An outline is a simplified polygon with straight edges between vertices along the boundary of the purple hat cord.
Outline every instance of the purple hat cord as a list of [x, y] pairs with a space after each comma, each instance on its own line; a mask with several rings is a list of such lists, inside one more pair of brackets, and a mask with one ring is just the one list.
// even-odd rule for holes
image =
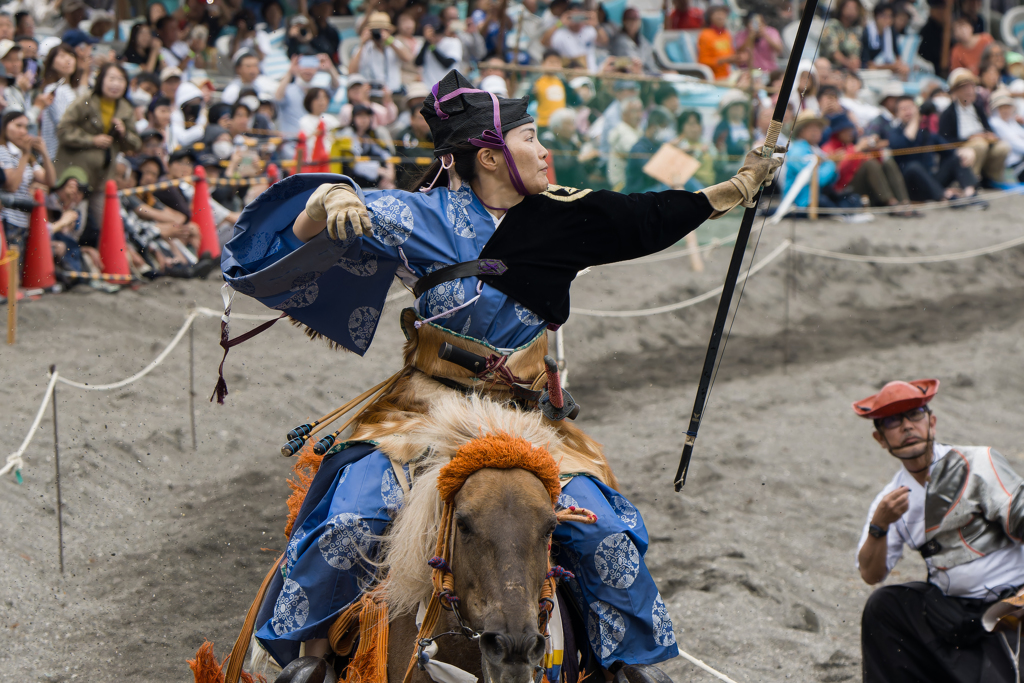
[[463, 94], [478, 93], [484, 93], [490, 96], [493, 106], [494, 130], [487, 130], [482, 133], [479, 138], [469, 139], [470, 143], [477, 147], [502, 150], [509, 172], [510, 179], [513, 186], [520, 195], [527, 197], [528, 193], [523, 183], [510, 151], [502, 135], [499, 103], [496, 95], [483, 90], [468, 88], [460, 88], [442, 97], [437, 96], [439, 83], [435, 83], [432, 89], [432, 93], [435, 98], [434, 107], [436, 115], [442, 120], [450, 118], [441, 108], [440, 104]]

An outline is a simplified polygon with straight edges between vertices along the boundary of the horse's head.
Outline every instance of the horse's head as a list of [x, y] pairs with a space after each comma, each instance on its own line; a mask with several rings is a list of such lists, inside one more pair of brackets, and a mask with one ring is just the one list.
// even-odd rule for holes
[[536, 667], [542, 663], [546, 640], [538, 628], [539, 603], [542, 585], [547, 573], [551, 538], [556, 522], [549, 492], [535, 474], [523, 469], [487, 469], [477, 471], [469, 477], [455, 498], [452, 567], [456, 595], [460, 597], [459, 610], [470, 626], [481, 633], [479, 642], [485, 683], [531, 683]]

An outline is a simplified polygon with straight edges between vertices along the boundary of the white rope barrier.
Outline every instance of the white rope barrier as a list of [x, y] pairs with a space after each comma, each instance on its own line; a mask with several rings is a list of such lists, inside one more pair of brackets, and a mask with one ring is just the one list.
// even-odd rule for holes
[[714, 669], [699, 659], [687, 653], [681, 649], [679, 649], [679, 654], [686, 659], [698, 667], [711, 674], [720, 680], [729, 683], [738, 683], [721, 672]]
[[937, 263], [965, 259], [990, 254], [1024, 244], [1024, 236], [995, 245], [962, 252], [938, 255], [906, 256], [873, 256], [846, 254], [839, 252], [833, 252], [799, 244], [791, 245], [794, 251], [831, 259], [865, 263], [886, 264], [914, 264]]
[[22, 457], [25, 451], [32, 440], [40, 424], [43, 415], [48, 405], [53, 392], [54, 387], [59, 378], [58, 373], [54, 372], [51, 376], [42, 401], [34, 420], [27, 435], [18, 449], [7, 457], [4, 467], [0, 469], [0, 477], [12, 470], [20, 471], [24, 463]]
[[[629, 318], [660, 314], [683, 309], [717, 296], [723, 291], [724, 286], [719, 287], [687, 300], [659, 307], [636, 310], [624, 310], [620, 311], [579, 308], [573, 308], [571, 313], [592, 317], [615, 318]], [[786, 251], [791, 245], [790, 240], [784, 240], [779, 246], [757, 264], [750, 268], [738, 278], [737, 284], [744, 282], [748, 277], [754, 275]]]

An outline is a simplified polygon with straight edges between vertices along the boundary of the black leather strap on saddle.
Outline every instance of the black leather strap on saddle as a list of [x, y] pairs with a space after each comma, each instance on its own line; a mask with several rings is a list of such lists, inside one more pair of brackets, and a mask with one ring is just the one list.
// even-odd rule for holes
[[430, 289], [446, 282], [466, 277], [472, 277], [482, 275], [501, 275], [507, 271], [507, 267], [501, 260], [495, 259], [480, 259], [447, 266], [427, 274], [417, 280], [413, 288], [413, 294], [417, 298]]

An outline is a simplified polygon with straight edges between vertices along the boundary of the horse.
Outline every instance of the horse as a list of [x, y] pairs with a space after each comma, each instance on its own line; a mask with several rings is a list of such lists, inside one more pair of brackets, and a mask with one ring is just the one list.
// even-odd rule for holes
[[[333, 650], [352, 656], [341, 678], [352, 683], [428, 683], [432, 680], [422, 666], [424, 647], [437, 646], [429, 661], [449, 664], [485, 683], [532, 683], [541, 679], [548, 619], [553, 607], [553, 579], [563, 571], [550, 565], [551, 541], [556, 523], [589, 523], [587, 511], [557, 509], [561, 472], [601, 472], [590, 455], [583, 455], [538, 413], [521, 411], [487, 398], [450, 396], [439, 397], [424, 415], [404, 415], [401, 429], [376, 437], [382, 451], [397, 460], [408, 460], [410, 452], [421, 454], [409, 462], [413, 484], [396, 519], [380, 542], [375, 563], [380, 580], [376, 588], [339, 617], [330, 635]], [[289, 664], [277, 678], [277, 683], [325, 683], [334, 680], [334, 671], [319, 657], [302, 657]], [[353, 655], [351, 649], [358, 624], [359, 647]], [[437, 623], [429, 623], [432, 609]]]

